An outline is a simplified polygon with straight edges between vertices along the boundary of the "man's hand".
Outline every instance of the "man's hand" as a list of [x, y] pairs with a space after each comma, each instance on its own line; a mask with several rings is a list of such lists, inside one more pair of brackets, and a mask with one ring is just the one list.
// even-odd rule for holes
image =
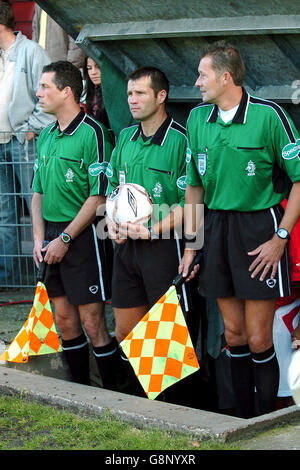
[[43, 261], [42, 249], [43, 241], [35, 240], [34, 244], [33, 253], [33, 257], [37, 268], [39, 268], [39, 264]]
[[119, 225], [114, 222], [107, 216], [106, 218], [106, 222], [108, 229], [109, 237], [114, 240], [118, 244], [124, 244], [126, 241], [127, 237], [121, 236], [119, 232]]
[[[282, 240], [276, 234], [272, 239], [264, 243], [259, 246], [254, 250], [248, 253], [249, 256], [253, 256], [257, 255], [253, 262], [251, 264], [249, 268], [250, 273], [252, 271], [251, 277], [254, 278], [260, 271], [261, 273], [259, 280], [263, 281], [267, 275], [272, 279], [276, 276], [277, 271], [279, 262], [283, 254], [284, 250], [287, 240]], [[271, 269], [271, 275], [269, 274]]]
[[69, 244], [63, 242], [60, 237], [60, 236], [50, 242], [46, 247], [40, 251], [45, 252], [44, 260], [48, 265], [53, 264], [61, 262], [61, 261], [67, 252], [69, 248]]
[[150, 233], [148, 229], [148, 228], [141, 224], [134, 224], [130, 222], [125, 222], [120, 224], [119, 225], [119, 231], [120, 237], [129, 238], [133, 239], [134, 240], [140, 239], [145, 240], [149, 240], [150, 238]]
[[[184, 254], [183, 256], [180, 264], [178, 270], [179, 273], [182, 273], [183, 277], [186, 277], [188, 274], [189, 268], [195, 257], [196, 253], [196, 251], [188, 249], [185, 249]], [[194, 278], [196, 274], [199, 270], [200, 266], [199, 264], [196, 264], [193, 270], [190, 275], [186, 280], [186, 282]]]

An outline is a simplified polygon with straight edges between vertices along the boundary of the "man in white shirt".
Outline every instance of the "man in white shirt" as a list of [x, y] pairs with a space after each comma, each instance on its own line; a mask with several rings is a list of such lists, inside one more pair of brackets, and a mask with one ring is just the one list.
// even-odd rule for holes
[[31, 200], [31, 192], [32, 169], [35, 158], [35, 136], [39, 134], [41, 130], [53, 121], [53, 117], [41, 110], [36, 94], [38, 88], [43, 66], [49, 63], [50, 59], [42, 47], [27, 38], [20, 32], [14, 33], [14, 14], [11, 6], [7, 3], [0, 1], [0, 193], [1, 197], [0, 206], [0, 286], [6, 286], [20, 283], [19, 271], [14, 269], [13, 261], [18, 245], [19, 202], [15, 197], [15, 193], [22, 193], [29, 211]]

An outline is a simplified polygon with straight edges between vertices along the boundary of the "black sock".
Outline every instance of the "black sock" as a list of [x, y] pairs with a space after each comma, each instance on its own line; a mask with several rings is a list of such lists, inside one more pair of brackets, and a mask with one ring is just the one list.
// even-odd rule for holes
[[121, 349], [121, 357], [123, 365], [123, 368], [125, 372], [127, 381], [127, 384], [125, 393], [146, 398], [147, 398], [147, 396], [134, 371], [134, 370], [131, 365], [130, 362], [123, 351]]
[[79, 337], [69, 340], [62, 340], [62, 346], [63, 352], [69, 366], [72, 377], [75, 382], [87, 385], [90, 385], [89, 368], [89, 346], [86, 337], [83, 332]]
[[267, 350], [260, 353], [252, 353], [252, 357], [256, 390], [257, 390], [259, 414], [269, 413], [275, 410], [276, 401], [279, 385], [279, 366], [274, 347], [272, 346]]
[[248, 344], [244, 345], [238, 346], [230, 346], [232, 384], [235, 395], [236, 405], [236, 413], [237, 417], [246, 418], [250, 418], [254, 416], [254, 381], [252, 359]]
[[117, 391], [122, 391], [122, 381], [124, 378], [123, 366], [120, 354], [119, 346], [116, 338], [112, 338], [111, 342], [105, 346], [99, 347], [93, 347], [93, 350], [98, 369], [102, 380], [103, 388], [112, 390]]

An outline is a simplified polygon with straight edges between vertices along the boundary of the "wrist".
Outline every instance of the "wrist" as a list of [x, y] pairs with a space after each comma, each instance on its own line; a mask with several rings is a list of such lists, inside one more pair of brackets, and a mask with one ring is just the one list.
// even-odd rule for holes
[[72, 240], [72, 237], [66, 232], [62, 232], [59, 237], [59, 238], [63, 244], [69, 246]]

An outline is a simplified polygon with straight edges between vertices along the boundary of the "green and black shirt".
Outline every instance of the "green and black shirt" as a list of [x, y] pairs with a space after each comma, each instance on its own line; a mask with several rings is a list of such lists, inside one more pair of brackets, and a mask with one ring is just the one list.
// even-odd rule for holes
[[34, 167], [35, 173], [33, 185], [34, 192], [43, 194], [43, 219], [53, 222], [63, 222], [73, 220], [88, 197], [96, 195], [105, 195], [107, 184], [107, 179], [105, 175], [107, 165], [109, 161], [113, 147], [113, 141], [107, 129], [97, 121], [81, 111], [65, 130], [61, 132], [59, 128], [58, 122], [44, 129], [37, 141], [37, 159]]
[[154, 205], [154, 218], [159, 221], [166, 216], [175, 204], [184, 205], [186, 170], [186, 164], [185, 159], [187, 144], [185, 128], [168, 116], [164, 122], [152, 137], [147, 140], [143, 139], [141, 124], [136, 124], [122, 130], [120, 134], [106, 173], [109, 179], [107, 194], [111, 193], [114, 188], [123, 183], [135, 183], [144, 187], [148, 192]]
[[287, 194], [288, 188], [286, 174], [292, 182], [300, 181], [300, 141], [298, 132], [290, 119], [280, 106], [273, 102], [251, 96], [243, 89], [243, 96], [237, 111], [231, 122], [224, 123], [218, 114], [218, 107], [212, 104], [202, 103], [191, 111], [187, 123], [188, 148], [187, 153], [187, 184], [194, 186], [203, 186], [205, 193], [205, 203], [209, 209], [218, 210], [253, 211], [267, 209], [281, 202]]

